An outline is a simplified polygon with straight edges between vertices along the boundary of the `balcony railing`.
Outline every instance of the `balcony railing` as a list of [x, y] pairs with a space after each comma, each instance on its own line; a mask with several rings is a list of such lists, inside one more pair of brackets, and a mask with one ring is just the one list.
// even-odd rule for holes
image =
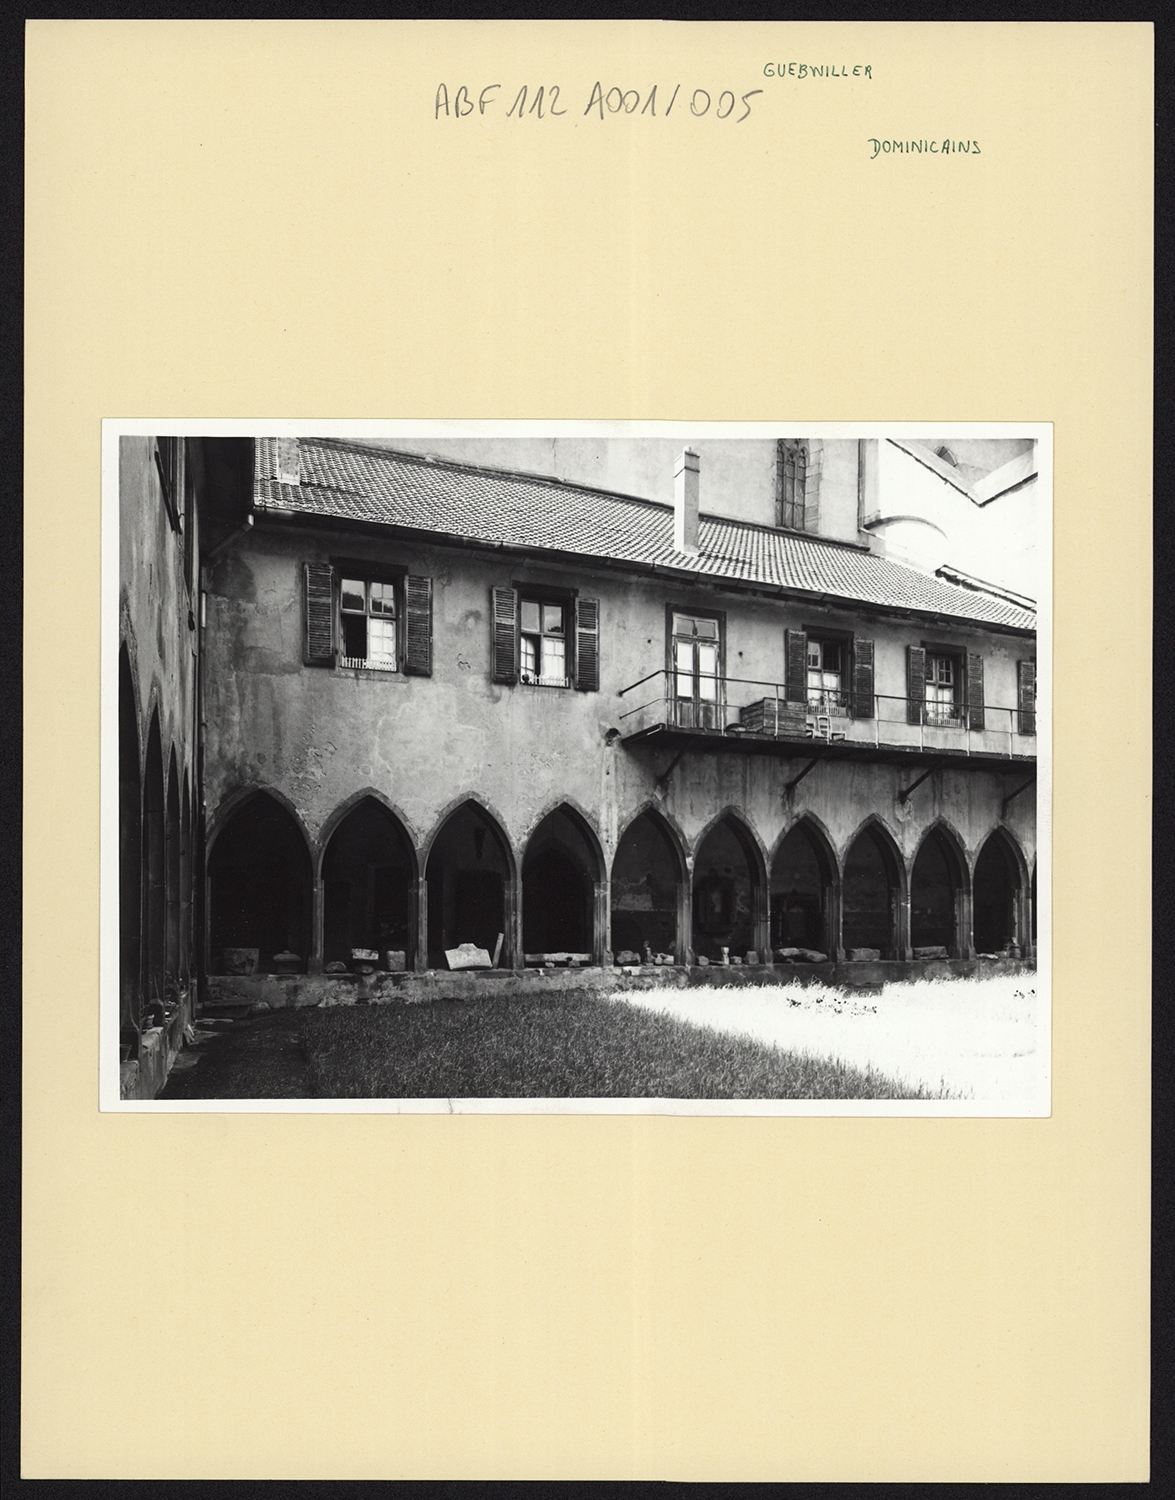
[[1021, 732], [1025, 716], [1018, 706], [983, 704], [984, 728], [972, 729], [968, 704], [916, 703], [913, 714], [908, 697], [874, 693], [868, 705], [857, 702], [849, 690], [810, 689], [804, 702], [789, 702], [785, 684], [741, 677], [716, 678], [713, 698], [687, 698], [674, 692], [675, 675], [662, 669], [620, 690], [623, 708], [617, 723], [625, 740], [659, 730], [677, 730], [744, 741], [818, 742], [912, 750], [994, 754], [1030, 758], [1036, 755], [1036, 736]]

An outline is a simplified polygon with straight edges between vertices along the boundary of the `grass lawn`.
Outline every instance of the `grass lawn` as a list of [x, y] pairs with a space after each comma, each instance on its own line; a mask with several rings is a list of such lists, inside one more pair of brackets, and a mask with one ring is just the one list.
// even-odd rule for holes
[[934, 1099], [943, 1093], [901, 1084], [871, 1069], [793, 1052], [589, 994], [561, 994], [403, 1006], [332, 1007], [298, 1012], [309, 1098], [435, 1098], [588, 1097], [712, 1099]]

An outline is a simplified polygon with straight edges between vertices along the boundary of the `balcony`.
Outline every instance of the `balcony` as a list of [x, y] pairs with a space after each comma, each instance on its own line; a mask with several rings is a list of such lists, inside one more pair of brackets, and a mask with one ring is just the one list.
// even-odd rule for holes
[[808, 703], [787, 702], [785, 684], [735, 677], [708, 679], [709, 698], [675, 698], [672, 674], [662, 669], [620, 690], [622, 709], [617, 723], [625, 746], [681, 746], [694, 740], [698, 746], [741, 753], [926, 763], [948, 759], [980, 761], [991, 769], [1036, 762], [1036, 736], [1019, 733], [1021, 715], [1017, 707], [984, 703], [984, 729], [971, 729], [966, 705], [921, 703], [912, 724], [907, 697], [873, 694], [871, 717], [857, 716], [851, 692], [811, 689]]

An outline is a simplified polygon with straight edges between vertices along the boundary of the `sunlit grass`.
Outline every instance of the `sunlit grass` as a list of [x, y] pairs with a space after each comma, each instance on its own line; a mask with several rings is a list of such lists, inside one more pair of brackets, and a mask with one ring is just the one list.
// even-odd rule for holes
[[310, 1092], [320, 1098], [559, 1098], [792, 1099], [928, 1099], [944, 1097], [943, 1091], [902, 1084], [872, 1068], [789, 1050], [588, 993], [553, 994], [411, 1006], [335, 1007], [305, 1012], [302, 1033]]

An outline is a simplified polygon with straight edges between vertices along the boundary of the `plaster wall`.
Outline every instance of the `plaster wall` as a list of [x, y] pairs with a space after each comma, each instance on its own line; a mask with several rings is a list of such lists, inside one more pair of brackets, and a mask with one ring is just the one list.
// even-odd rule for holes
[[[960, 766], [935, 771], [904, 804], [896, 794], [921, 771], [895, 764], [823, 761], [788, 795], [783, 789], [805, 760], [802, 742], [791, 757], [743, 754], [731, 749], [690, 749], [660, 788], [672, 752], [625, 747], [613, 733], [643, 690], [621, 697], [618, 690], [665, 666], [667, 606], [725, 611], [727, 674], [779, 681], [783, 672], [783, 629], [828, 621], [876, 640], [876, 692], [905, 699], [905, 645], [924, 639], [926, 626], [789, 603], [756, 601], [717, 590], [585, 569], [574, 574], [522, 564], [489, 552], [459, 551], [350, 535], [327, 536], [261, 523], [212, 569], [208, 601], [206, 796], [213, 836], [237, 795], [257, 786], [274, 790], [293, 807], [317, 858], [327, 820], [348, 799], [373, 788], [397, 810], [419, 852], [452, 806], [473, 794], [499, 819], [519, 862], [529, 835], [549, 809], [566, 799], [580, 809], [599, 835], [609, 866], [625, 825], [650, 801], [661, 807], [692, 852], [717, 813], [728, 806], [745, 811], [765, 861], [776, 841], [805, 810], [819, 818], [841, 859], [856, 829], [869, 813], [882, 817], [908, 860], [933, 819], [946, 818], [973, 857], [984, 837], [1001, 821], [1001, 803], [1028, 774]], [[433, 675], [429, 678], [303, 666], [302, 562], [341, 554], [430, 575], [434, 584]], [[601, 689], [597, 692], [493, 684], [490, 679], [490, 587], [510, 582], [578, 589], [601, 600]], [[934, 640], [984, 651], [989, 703], [1015, 704], [1015, 661], [1031, 651], [1031, 641], [934, 626]], [[1031, 791], [1011, 802], [1005, 822], [1031, 861], [1036, 835]], [[729, 719], [737, 704], [764, 694], [762, 687], [731, 688]], [[874, 737], [875, 721], [846, 721], [853, 735]], [[975, 737], [1005, 750], [1006, 732]]]
[[[684, 447], [692, 447], [700, 456], [700, 512], [774, 527], [776, 519], [776, 439], [590, 438], [424, 438], [369, 439], [370, 446], [423, 454], [481, 466], [540, 474], [567, 482], [673, 504], [675, 464]], [[858, 542], [857, 507], [857, 440], [812, 440], [809, 445], [809, 491], [817, 485], [818, 534], [846, 541]]]
[[[122, 436], [119, 451], [120, 638], [127, 648], [138, 700], [141, 764], [152, 714], [158, 706], [165, 775], [173, 747], [181, 786], [186, 769], [192, 786], [197, 635], [187, 622], [193, 605], [185, 573], [182, 537], [171, 528], [154, 459], [152, 437]], [[194, 530], [198, 524], [194, 510], [190, 522]]]

